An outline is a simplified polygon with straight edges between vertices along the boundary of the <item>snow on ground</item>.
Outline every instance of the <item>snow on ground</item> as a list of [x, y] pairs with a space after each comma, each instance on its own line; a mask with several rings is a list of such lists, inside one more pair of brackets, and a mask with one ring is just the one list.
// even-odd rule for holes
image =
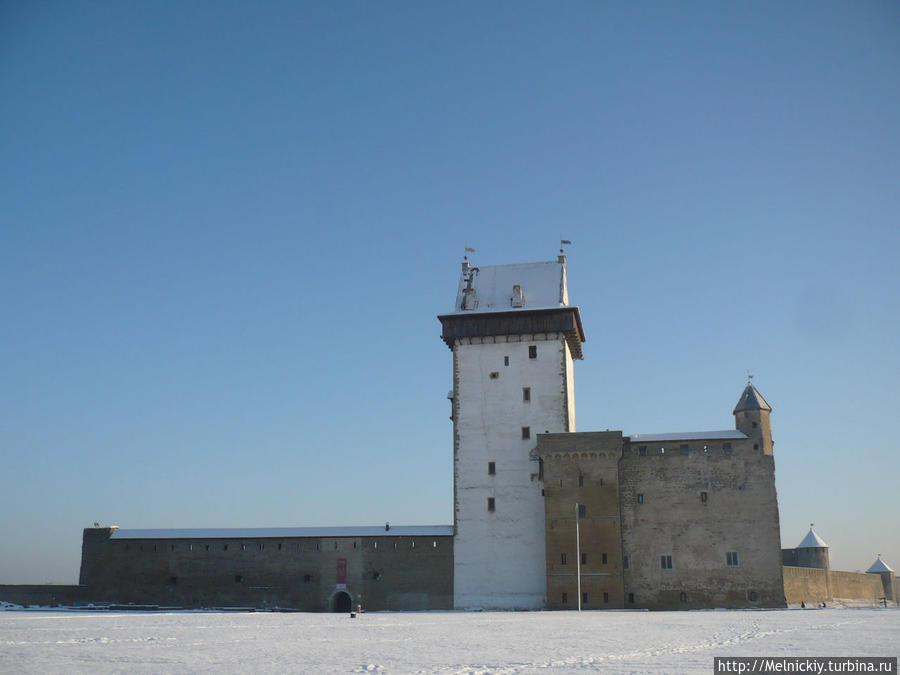
[[602, 671], [606, 673], [712, 673], [713, 656], [897, 656], [900, 642], [900, 609], [833, 609], [812, 610], [653, 612], [625, 611], [464, 613], [460, 612], [374, 613], [351, 619], [348, 615], [299, 613], [0, 611], [0, 673], [218, 672], [377, 673], [503, 674]]

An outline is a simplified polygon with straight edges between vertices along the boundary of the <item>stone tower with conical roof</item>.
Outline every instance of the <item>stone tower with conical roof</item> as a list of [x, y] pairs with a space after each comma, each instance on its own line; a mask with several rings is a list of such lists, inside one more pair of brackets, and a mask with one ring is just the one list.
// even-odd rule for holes
[[748, 382], [734, 410], [736, 429], [747, 435], [751, 440], [753, 449], [768, 455], [773, 455], [774, 442], [772, 438], [770, 419], [771, 407], [751, 382]]

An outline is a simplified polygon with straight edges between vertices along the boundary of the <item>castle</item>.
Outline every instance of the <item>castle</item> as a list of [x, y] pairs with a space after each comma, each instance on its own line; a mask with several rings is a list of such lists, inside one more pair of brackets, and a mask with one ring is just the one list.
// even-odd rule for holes
[[[578, 307], [569, 305], [565, 255], [554, 262], [477, 267], [463, 261], [453, 312], [439, 316], [443, 340], [452, 352], [453, 388], [449, 394], [453, 427], [454, 523], [439, 526], [145, 530], [99, 527], [85, 529], [78, 587], [0, 587], [0, 599], [52, 597], [50, 603], [92, 602], [185, 607], [275, 607], [314, 611], [346, 611], [359, 604], [371, 610], [471, 609], [544, 609], [776, 607], [833, 592], [832, 586], [820, 587], [820, 569], [804, 570], [780, 545], [770, 405], [749, 382], [733, 410], [735, 428], [704, 432], [623, 435], [622, 431], [576, 432], [574, 361], [582, 359], [583, 328]], [[869, 598], [893, 571], [877, 569], [860, 582], [861, 593]]]

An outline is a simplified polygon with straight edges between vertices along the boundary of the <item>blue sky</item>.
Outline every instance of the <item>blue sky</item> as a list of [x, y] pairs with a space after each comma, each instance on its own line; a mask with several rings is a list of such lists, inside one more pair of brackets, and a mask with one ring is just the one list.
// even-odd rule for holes
[[452, 361], [435, 316], [452, 308], [463, 246], [474, 247], [476, 264], [497, 264], [554, 259], [560, 235], [568, 239], [570, 298], [580, 306], [588, 339], [576, 372], [578, 428], [644, 433], [728, 428], [749, 368], [771, 405], [783, 545], [798, 544], [812, 520], [831, 547], [833, 567], [864, 570], [879, 552], [899, 570], [896, 424], [900, 407], [898, 337], [900, 227], [900, 6], [892, 2], [466, 3], [10, 2], [0, 6], [0, 268], [0, 458], [2, 462], [0, 583], [76, 581], [82, 528], [96, 521], [133, 528], [451, 523], [452, 447], [447, 399]]

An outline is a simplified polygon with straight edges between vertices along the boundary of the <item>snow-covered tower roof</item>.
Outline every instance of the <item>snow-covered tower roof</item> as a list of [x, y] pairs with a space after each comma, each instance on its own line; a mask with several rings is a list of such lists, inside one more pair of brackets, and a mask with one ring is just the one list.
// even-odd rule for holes
[[735, 414], [741, 411], [750, 410], [764, 410], [771, 413], [772, 409], [763, 397], [753, 385], [752, 383], [748, 383], [743, 392], [733, 412]]
[[800, 543], [797, 548], [828, 548], [827, 543], [816, 534], [812, 527], [811, 527], [808, 533]]
[[467, 262], [463, 263], [454, 312], [499, 312], [568, 307], [568, 295], [565, 257], [561, 256], [557, 261], [487, 266], [472, 266]]
[[892, 573], [895, 571], [887, 565], [881, 558], [879, 555], [874, 563], [870, 567], [867, 571], [867, 573], [879, 574], [881, 573], [888, 572]]
[[454, 340], [499, 335], [503, 336], [548, 333], [564, 334], [573, 359], [583, 359], [581, 344], [586, 340], [578, 306], [569, 306], [565, 255], [560, 255], [556, 261], [489, 266], [472, 266], [466, 259], [463, 263], [453, 312], [438, 317], [443, 326], [442, 338], [451, 350]]

